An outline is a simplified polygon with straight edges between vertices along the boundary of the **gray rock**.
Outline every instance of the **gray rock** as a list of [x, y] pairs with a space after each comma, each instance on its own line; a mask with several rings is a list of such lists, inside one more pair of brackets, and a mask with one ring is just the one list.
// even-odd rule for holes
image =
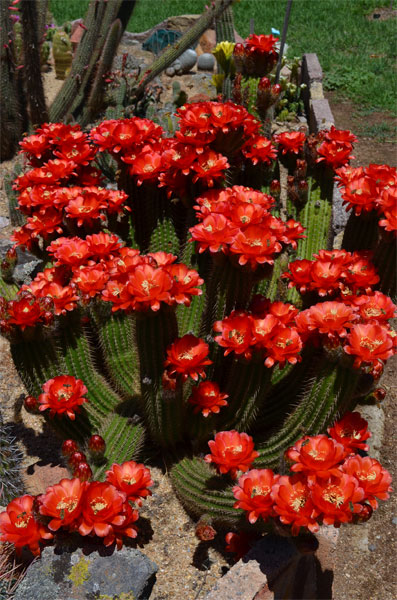
[[183, 73], [187, 73], [193, 68], [196, 63], [197, 59], [197, 54], [194, 50], [190, 49], [188, 49], [179, 56], [178, 59], [181, 65], [181, 69]]
[[175, 68], [171, 66], [172, 67], [168, 67], [165, 71], [165, 74], [170, 77], [174, 76], [175, 74]]
[[101, 544], [90, 543], [82, 548], [75, 549], [64, 547], [48, 547], [43, 550], [40, 560], [30, 565], [23, 580], [17, 589], [14, 600], [84, 600], [97, 598], [133, 600], [148, 600], [154, 584], [157, 566], [138, 550], [125, 547], [119, 551], [114, 551], [105, 547]]
[[3, 228], [9, 225], [10, 223], [10, 222], [9, 218], [5, 217], [0, 217], [0, 228]]
[[209, 71], [213, 71], [215, 64], [215, 58], [213, 54], [209, 53], [202, 53], [198, 58], [197, 62], [197, 66], [198, 70]]
[[334, 234], [336, 235], [343, 231], [347, 223], [349, 217], [349, 213], [345, 209], [342, 203], [343, 201], [339, 188], [335, 182], [333, 191], [332, 208], [332, 226]]

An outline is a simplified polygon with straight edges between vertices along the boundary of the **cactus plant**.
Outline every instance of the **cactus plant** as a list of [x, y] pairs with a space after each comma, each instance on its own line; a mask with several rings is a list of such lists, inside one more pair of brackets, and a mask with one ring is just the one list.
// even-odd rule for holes
[[65, 79], [71, 67], [73, 58], [72, 47], [69, 37], [64, 30], [59, 30], [54, 34], [52, 42], [52, 52], [55, 66], [56, 78], [63, 80]]
[[[367, 394], [393, 350], [392, 333], [387, 322], [396, 309], [387, 297], [372, 290], [380, 279], [366, 255], [331, 249], [333, 170], [348, 161], [352, 145], [337, 129], [307, 137], [301, 132], [286, 132], [275, 137], [278, 149], [260, 133], [262, 124], [240, 106], [229, 103], [206, 102], [182, 106], [177, 112], [181, 127], [172, 138], [163, 136], [162, 128], [147, 119], [104, 120], [85, 135], [78, 126], [46, 125], [39, 130], [40, 148], [32, 135], [21, 144], [33, 167], [15, 181], [20, 207], [28, 222], [14, 233], [13, 240], [46, 258], [48, 266], [14, 301], [0, 300], [0, 331], [10, 339], [14, 362], [30, 394], [39, 397], [44, 414], [49, 409], [42, 398], [60, 374], [76, 377], [86, 385], [88, 398], [77, 415], [61, 416], [71, 397], [54, 397], [49, 421], [62, 436], [82, 442], [97, 433], [107, 444], [102, 464], [92, 466], [95, 477], [102, 478], [109, 465], [136, 457], [144, 445], [152, 453], [160, 449], [169, 464], [176, 492], [188, 510], [205, 521], [241, 526], [243, 511], [236, 506], [232, 481], [239, 469], [275, 469], [285, 478], [285, 451], [305, 436], [322, 435], [338, 416], [353, 408], [359, 395]], [[92, 162], [98, 153], [108, 153], [117, 165], [116, 181], [104, 181]], [[286, 195], [279, 195], [281, 169], [288, 176]], [[204, 462], [202, 455], [214, 431], [218, 433]], [[209, 463], [231, 476], [218, 477]], [[376, 308], [382, 320], [370, 321]]]
[[22, 481], [22, 452], [18, 446], [15, 436], [13, 436], [9, 425], [4, 424], [0, 416], [0, 505], [5, 505], [13, 499], [17, 495], [22, 493], [24, 488]]

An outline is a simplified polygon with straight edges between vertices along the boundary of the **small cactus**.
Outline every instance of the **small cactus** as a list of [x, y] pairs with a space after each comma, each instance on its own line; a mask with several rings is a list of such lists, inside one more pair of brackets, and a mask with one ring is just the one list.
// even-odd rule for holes
[[0, 416], [0, 505], [5, 505], [18, 495], [22, 493], [24, 489], [22, 481], [22, 460], [23, 456], [21, 451], [18, 446], [17, 442], [11, 431], [11, 427], [3, 423]]
[[56, 78], [63, 80], [65, 79], [71, 67], [73, 58], [72, 47], [69, 36], [63, 30], [59, 30], [54, 35], [52, 42], [52, 50], [55, 66]]

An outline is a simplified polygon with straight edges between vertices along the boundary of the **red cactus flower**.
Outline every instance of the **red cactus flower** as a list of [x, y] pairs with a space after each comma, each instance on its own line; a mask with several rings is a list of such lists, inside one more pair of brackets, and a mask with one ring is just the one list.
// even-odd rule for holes
[[7, 308], [8, 316], [7, 321], [11, 324], [19, 326], [22, 331], [37, 324], [42, 319], [44, 312], [39, 303], [31, 296], [22, 298], [23, 299], [8, 302]]
[[40, 403], [39, 411], [43, 411], [50, 408], [50, 416], [52, 417], [56, 414], [63, 415], [65, 412], [71, 420], [75, 420], [75, 411], [78, 412], [78, 407], [88, 401], [84, 396], [88, 391], [86, 387], [82, 381], [72, 376], [66, 375], [60, 375], [46, 382], [43, 386], [44, 393], [40, 395], [38, 399]]
[[191, 334], [186, 335], [174, 341], [172, 345], [167, 350], [167, 359], [164, 364], [168, 369], [170, 374], [177, 373], [182, 375], [183, 381], [190, 377], [196, 381], [200, 377], [205, 377], [204, 367], [213, 363], [208, 358], [209, 346], [201, 339]]
[[95, 481], [89, 484], [86, 490], [83, 498], [82, 513], [78, 530], [84, 536], [93, 533], [99, 537], [106, 537], [113, 533], [113, 525], [120, 526], [124, 524], [125, 519], [122, 515], [123, 506], [126, 500], [126, 495], [107, 482], [104, 483]]
[[310, 330], [315, 330], [322, 334], [327, 335], [332, 341], [338, 337], [346, 337], [347, 333], [347, 328], [351, 327], [356, 317], [352, 308], [340, 302], [334, 301], [320, 303], [308, 308], [307, 315], [311, 324], [309, 327]]
[[220, 393], [219, 387], [217, 383], [209, 381], [203, 381], [196, 387], [192, 387], [192, 395], [188, 400], [194, 407], [194, 413], [202, 412], [203, 416], [206, 417], [212, 413], [216, 414], [220, 412], [220, 408], [228, 404], [226, 400], [229, 396], [226, 394]]
[[[326, 435], [321, 434], [312, 437], [306, 436], [298, 441], [295, 445], [286, 451], [286, 457], [295, 463], [291, 467], [291, 471], [296, 472], [302, 472], [309, 476], [308, 478], [309, 482], [314, 481], [318, 478], [328, 478], [333, 471], [332, 468], [340, 464], [346, 455], [345, 447]], [[316, 477], [309, 477], [313, 475]]]
[[227, 219], [224, 215], [215, 213], [204, 218], [202, 223], [191, 228], [189, 230], [192, 236], [192, 241], [197, 241], [199, 253], [203, 252], [208, 248], [213, 253], [221, 251], [225, 252], [228, 245], [232, 243], [238, 231], [237, 227]]
[[213, 326], [214, 330], [222, 334], [219, 336], [215, 337], [215, 341], [221, 346], [226, 348], [224, 355], [226, 356], [233, 351], [236, 354], [243, 354], [248, 359], [252, 356], [253, 334], [252, 330], [253, 324], [253, 320], [251, 316], [243, 311], [233, 311], [230, 315], [221, 321], [215, 322]]
[[274, 514], [273, 509], [273, 499], [271, 495], [272, 488], [279, 478], [271, 469], [252, 469], [238, 479], [238, 486], [233, 487], [233, 493], [237, 501], [234, 505], [234, 508], [239, 508], [248, 512], [247, 517], [250, 523], [254, 524], [260, 516], [265, 521]]
[[299, 154], [303, 148], [306, 138], [305, 132], [294, 131], [292, 132], [285, 132], [274, 136], [274, 140], [278, 143], [282, 151], [283, 156], [287, 153]]
[[4, 512], [0, 513], [0, 541], [13, 543], [18, 553], [26, 545], [34, 555], [40, 555], [40, 548], [39, 544], [41, 540], [53, 538], [52, 534], [42, 525], [35, 520], [33, 513], [34, 496], [29, 495], [24, 495], [10, 502]]
[[324, 524], [338, 527], [342, 523], [351, 522], [354, 513], [359, 513], [362, 509], [360, 502], [364, 500], [365, 494], [356, 477], [340, 472], [339, 476], [334, 475], [327, 480], [317, 480], [315, 484], [312, 488], [312, 500], [315, 507], [322, 515], [322, 520]]
[[63, 479], [56, 485], [47, 488], [46, 493], [38, 498], [40, 514], [52, 517], [48, 525], [51, 531], [56, 531], [62, 526], [69, 527], [75, 524], [81, 512], [83, 495], [86, 489], [87, 485], [83, 483], [77, 478], [73, 479]]
[[272, 495], [274, 503], [274, 511], [279, 515], [280, 521], [284, 524], [292, 524], [292, 535], [298, 535], [301, 527], [307, 528], [312, 532], [316, 532], [319, 528], [313, 503], [311, 499], [311, 492], [306, 482], [306, 478], [301, 475], [295, 475], [291, 477], [287, 476], [281, 476], [272, 488]]
[[392, 480], [390, 473], [376, 460], [368, 456], [363, 457], [355, 455], [348, 458], [340, 468], [349, 475], [354, 476], [358, 480], [360, 487], [365, 491], [365, 501], [369, 503], [373, 509], [378, 509], [378, 504], [375, 497], [386, 501], [389, 497], [389, 492], [393, 490], [390, 485]]
[[137, 266], [130, 277], [127, 286], [128, 291], [134, 298], [134, 308], [141, 309], [149, 308], [154, 311], [160, 310], [160, 301], [170, 302], [170, 292], [173, 282], [169, 274], [162, 268], [154, 268], [147, 264]]
[[177, 264], [166, 265], [166, 270], [173, 279], [174, 282], [172, 287], [170, 293], [176, 303], [186, 305], [184, 306], [189, 306], [191, 302], [191, 297], [194, 295], [202, 295], [202, 290], [196, 287], [204, 283], [204, 279], [200, 278], [198, 272], [192, 269], [190, 269], [185, 265], [181, 263]]
[[368, 445], [364, 443], [372, 434], [368, 431], [368, 422], [363, 418], [361, 416], [359, 412], [347, 412], [341, 419], [334, 423], [334, 425], [328, 429], [328, 433], [332, 438], [345, 447], [346, 451], [350, 453], [355, 449], [359, 449], [368, 451], [369, 447]]
[[235, 237], [233, 243], [230, 247], [230, 251], [235, 254], [239, 255], [239, 264], [244, 265], [248, 263], [253, 270], [257, 269], [258, 264], [262, 264], [266, 263], [270, 264], [274, 264], [274, 255], [282, 251], [282, 247], [276, 237], [272, 235], [268, 228], [261, 225], [250, 225], [238, 232]]
[[269, 368], [273, 366], [277, 361], [282, 367], [287, 362], [294, 364], [301, 360], [299, 353], [302, 349], [303, 345], [302, 340], [296, 328], [281, 327], [276, 329], [275, 333], [270, 340], [267, 349], [268, 356], [266, 359], [264, 364]]
[[153, 493], [148, 489], [153, 483], [150, 470], [143, 465], [133, 461], [129, 461], [119, 465], [115, 463], [112, 465], [111, 469], [106, 472], [106, 480], [118, 489], [126, 494], [128, 500], [135, 502], [139, 506], [143, 505], [140, 498], [145, 498]]
[[393, 347], [393, 342], [388, 329], [384, 326], [370, 323], [371, 324], [358, 324], [352, 327], [350, 334], [347, 337], [347, 343], [344, 347], [345, 352], [354, 356], [356, 360], [354, 364], [356, 368], [360, 367], [362, 363], [370, 363], [374, 365], [380, 361], [385, 361], [392, 356], [394, 352]]
[[204, 460], [209, 463], [214, 463], [220, 473], [224, 474], [230, 472], [231, 478], [236, 479], [238, 470], [245, 472], [249, 469], [254, 460], [260, 455], [255, 451], [252, 437], [244, 433], [240, 433], [235, 430], [218, 432], [215, 436], [215, 439], [208, 442], [211, 452], [212, 453], [205, 456]]

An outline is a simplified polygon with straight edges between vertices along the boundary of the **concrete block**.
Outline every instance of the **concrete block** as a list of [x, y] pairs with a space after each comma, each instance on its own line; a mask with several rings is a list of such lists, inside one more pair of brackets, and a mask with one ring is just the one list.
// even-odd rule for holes
[[314, 99], [310, 101], [310, 111], [309, 120], [310, 130], [315, 133], [322, 129], [329, 129], [334, 123], [334, 118], [329, 105], [328, 100], [324, 99]]

